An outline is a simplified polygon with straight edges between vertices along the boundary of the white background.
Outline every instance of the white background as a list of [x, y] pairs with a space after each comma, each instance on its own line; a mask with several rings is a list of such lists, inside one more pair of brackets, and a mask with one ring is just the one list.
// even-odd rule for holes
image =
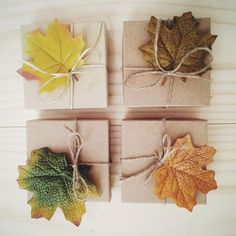
[[[236, 235], [236, 89], [236, 0], [219, 0], [213, 1], [197, 0], [145, 0], [117, 0], [106, 1], [74, 0], [0, 0], [0, 161], [0, 236], [25, 236], [32, 235], [36, 236], [49, 235], [104, 235], [134, 235], [138, 236], [155, 235], [171, 236], [180, 235], [212, 235], [217, 236]], [[79, 229], [65, 220], [59, 209], [51, 221], [30, 219], [30, 206], [26, 204], [27, 198], [26, 192], [19, 189], [16, 183], [18, 165], [24, 163], [26, 158], [25, 121], [37, 117], [44, 118], [74, 117], [91, 118], [111, 118], [110, 136], [111, 150], [111, 157], [114, 163], [111, 169], [112, 173], [112, 203], [87, 203], [87, 212]], [[211, 106], [207, 108], [170, 109], [133, 109], [127, 110], [122, 104], [122, 75], [121, 71], [122, 59], [122, 22], [126, 20], [148, 20], [151, 15], [164, 18], [179, 15], [190, 9], [196, 17], [212, 17], [212, 32], [218, 35], [213, 51], [214, 56], [212, 76], [214, 80], [211, 89]], [[121, 153], [121, 118], [156, 118], [164, 115], [168, 117], [203, 118], [208, 119], [208, 143], [218, 150], [215, 160], [209, 167], [215, 170], [219, 188], [215, 191], [209, 193], [207, 205], [196, 206], [191, 213], [174, 205], [152, 204], [121, 204], [118, 178], [119, 172], [119, 160]], [[46, 23], [56, 18], [68, 21], [84, 20], [91, 21], [105, 20], [108, 29], [109, 47], [109, 90], [110, 104], [109, 108], [100, 110], [62, 111], [49, 111], [40, 112], [32, 110], [24, 110], [22, 78], [14, 72], [21, 66], [16, 60], [21, 58], [21, 49], [20, 26], [25, 24]]]

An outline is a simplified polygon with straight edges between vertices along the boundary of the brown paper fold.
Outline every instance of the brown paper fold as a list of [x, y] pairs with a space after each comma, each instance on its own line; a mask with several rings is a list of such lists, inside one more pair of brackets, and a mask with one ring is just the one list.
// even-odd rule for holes
[[[171, 97], [170, 104], [168, 101], [168, 94], [170, 86], [170, 79], [162, 86], [159, 83], [155, 86], [136, 90], [131, 88], [127, 88], [124, 84], [124, 98], [125, 104], [129, 107], [155, 107], [178, 106], [208, 106], [210, 102], [210, 81], [195, 79], [189, 79], [185, 82], [175, 77], [173, 91]], [[129, 67], [140, 68], [152, 68], [151, 64], [148, 63], [143, 60], [143, 53], [138, 49], [149, 41], [149, 36], [147, 31], [148, 27], [148, 22], [144, 21], [128, 21], [124, 22], [123, 31], [123, 81], [124, 83], [130, 75], [137, 72], [143, 71], [140, 69], [135, 70], [129, 69]], [[199, 29], [204, 32], [210, 32], [210, 18], [199, 18]], [[161, 75], [144, 75], [139, 77], [139, 81], [138, 85], [145, 85], [149, 81], [156, 81]], [[207, 71], [202, 77], [209, 80], [211, 77], [210, 71]]]
[[[147, 159], [133, 160], [125, 161], [126, 158], [135, 157], [142, 157], [148, 155], [153, 155], [154, 151], [158, 153], [158, 149], [160, 144], [161, 133], [163, 126], [163, 120], [124, 120], [122, 123], [122, 157], [121, 161], [122, 169], [122, 176], [124, 177], [132, 175], [150, 166], [154, 160], [153, 158]], [[173, 145], [175, 141], [178, 137], [182, 137], [188, 132], [191, 134], [194, 146], [202, 146], [207, 144], [207, 121], [203, 120], [166, 120], [166, 128], [165, 132], [169, 135]], [[133, 178], [129, 178], [121, 181], [121, 196], [122, 202], [163, 202], [154, 195], [154, 181], [152, 179], [144, 185], [147, 176], [144, 175]], [[204, 204], [206, 203], [206, 195], [199, 193], [197, 195], [197, 203]], [[167, 203], [174, 202], [170, 199], [167, 199]]]
[[[74, 82], [74, 91], [73, 108], [103, 108], [107, 107], [108, 103], [107, 66], [107, 47], [106, 28], [104, 23], [103, 25], [100, 36], [96, 46], [86, 60], [87, 64], [96, 65], [104, 65], [104, 66], [84, 68], [80, 70], [83, 73], [79, 75], [79, 80]], [[64, 98], [57, 102], [52, 104], [48, 104], [41, 100], [38, 95], [39, 84], [38, 81], [33, 81], [24, 80], [25, 107], [28, 109], [70, 109], [70, 97], [71, 91], [69, 87], [64, 97]], [[92, 47], [96, 40], [100, 22], [92, 23], [86, 23], [80, 22], [78, 23], [71, 23], [70, 28], [73, 36], [77, 36], [82, 33], [85, 43], [85, 48]], [[47, 25], [43, 24], [44, 25], [31, 25], [22, 27], [22, 38], [23, 60], [27, 60], [31, 59], [24, 53], [24, 34], [33, 32], [35, 29], [39, 29], [43, 33], [47, 32]], [[56, 98], [60, 94], [61, 94], [64, 88], [60, 88], [51, 93], [44, 93], [43, 96], [50, 101]]]
[[[76, 132], [77, 130], [84, 139], [84, 145], [80, 154], [79, 163], [91, 163], [91, 169], [89, 172], [89, 177], [96, 186], [100, 195], [98, 198], [91, 198], [88, 200], [97, 201], [110, 201], [110, 190], [109, 167], [109, 124], [108, 120], [35, 120], [27, 122], [27, 155], [29, 160], [32, 151], [43, 147], [47, 147], [54, 152], [69, 154], [69, 149], [67, 143], [68, 135], [70, 131], [64, 127], [66, 126]], [[98, 162], [102, 164], [94, 164]]]

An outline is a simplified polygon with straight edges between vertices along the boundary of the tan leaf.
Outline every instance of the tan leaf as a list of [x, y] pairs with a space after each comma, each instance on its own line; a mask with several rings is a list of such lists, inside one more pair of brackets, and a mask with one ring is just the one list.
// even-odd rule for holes
[[188, 134], [182, 138], [177, 139], [173, 147], [172, 151], [169, 157], [161, 167], [154, 171], [153, 176], [156, 184], [155, 189], [155, 195], [159, 198], [163, 200], [170, 197], [170, 198], [174, 199], [176, 203], [179, 207], [183, 207], [191, 211], [196, 204], [196, 195], [198, 191], [207, 194], [211, 190], [217, 189], [217, 184], [214, 178], [215, 172], [211, 170], [206, 170], [204, 169], [207, 164], [213, 161], [213, 157], [217, 151], [215, 149], [207, 145], [197, 148], [193, 146], [192, 141], [190, 134]]
[[[191, 12], [188, 12], [179, 17], [175, 16], [172, 21], [162, 21], [160, 29], [158, 41], [157, 45], [158, 49], [158, 56], [160, 65], [166, 70], [172, 70], [176, 68], [186, 54], [190, 51], [197, 47], [207, 47], [210, 49], [215, 40], [217, 36], [207, 32], [203, 32], [199, 30], [199, 24], [198, 20], [194, 18]], [[154, 50], [154, 40], [156, 32], [157, 20], [156, 18], [152, 16], [149, 23], [148, 31], [150, 38], [149, 42], [139, 49], [143, 52], [144, 61], [151, 63], [155, 70], [160, 70], [156, 62]], [[188, 73], [198, 71], [206, 66], [206, 58], [208, 54], [207, 52], [202, 50], [193, 53], [184, 60], [184, 62], [178, 71], [181, 72]]]

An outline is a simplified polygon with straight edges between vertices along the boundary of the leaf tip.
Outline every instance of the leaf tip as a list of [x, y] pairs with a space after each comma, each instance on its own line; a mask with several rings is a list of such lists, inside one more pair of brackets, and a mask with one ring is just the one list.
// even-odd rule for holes
[[19, 187], [23, 189], [26, 188], [26, 185], [24, 180], [26, 176], [26, 166], [20, 165], [19, 167], [18, 165], [18, 170], [19, 174], [18, 178], [16, 180], [17, 184], [18, 182]]
[[24, 68], [21, 68], [16, 71], [19, 75], [20, 75], [25, 79], [29, 81], [34, 80], [40, 81], [38, 80], [40, 80], [39, 77], [38, 77], [32, 73], [23, 69]]
[[79, 227], [81, 222], [81, 220], [77, 220], [73, 222], [72, 222], [75, 226]]
[[[42, 213], [38, 212], [33, 212], [32, 210], [31, 217], [31, 218], [38, 219], [43, 217]], [[48, 218], [45, 219], [50, 220]]]

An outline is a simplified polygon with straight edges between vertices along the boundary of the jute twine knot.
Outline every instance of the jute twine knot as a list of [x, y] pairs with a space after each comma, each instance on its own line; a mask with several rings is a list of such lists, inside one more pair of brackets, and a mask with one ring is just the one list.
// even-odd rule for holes
[[[70, 131], [67, 142], [70, 154], [71, 161], [71, 165], [73, 169], [73, 177], [72, 181], [73, 187], [73, 192], [77, 200], [84, 201], [86, 201], [88, 199], [89, 193], [89, 189], [87, 184], [85, 180], [81, 175], [78, 168], [79, 164], [79, 159], [80, 153], [83, 147], [84, 143], [83, 137], [77, 132], [75, 132], [66, 126], [64, 127]], [[82, 187], [83, 188], [84, 194], [83, 195], [79, 194], [81, 190]], [[72, 141], [76, 143], [75, 145], [72, 145]]]

